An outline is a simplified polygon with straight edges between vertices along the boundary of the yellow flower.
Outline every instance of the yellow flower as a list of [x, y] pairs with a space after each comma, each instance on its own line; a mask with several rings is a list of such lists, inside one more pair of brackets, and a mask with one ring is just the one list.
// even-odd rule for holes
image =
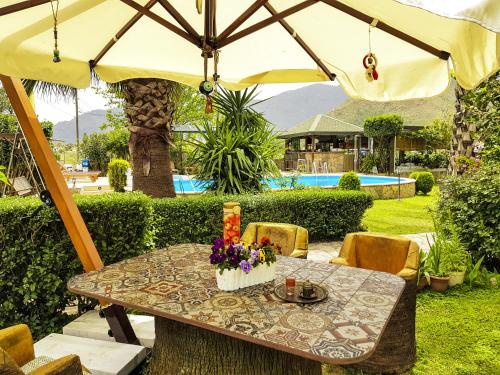
[[259, 260], [261, 263], [265, 262], [266, 258], [264, 252], [261, 250], [259, 253]]

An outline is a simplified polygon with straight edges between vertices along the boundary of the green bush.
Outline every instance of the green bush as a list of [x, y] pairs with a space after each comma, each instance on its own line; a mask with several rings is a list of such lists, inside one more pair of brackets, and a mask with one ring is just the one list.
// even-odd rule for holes
[[115, 192], [124, 192], [127, 184], [127, 171], [130, 166], [129, 161], [122, 159], [113, 159], [108, 165], [108, 174], [110, 186], [112, 187]]
[[412, 172], [409, 177], [416, 180], [416, 184], [415, 182], [417, 192], [421, 192], [425, 195], [427, 195], [432, 189], [435, 183], [435, 180], [431, 172]]
[[[64, 312], [67, 305], [75, 301], [76, 297], [67, 291], [66, 285], [71, 276], [84, 272], [61, 220], [54, 209], [45, 208], [36, 214], [35, 210], [42, 204], [36, 198], [2, 198], [0, 204], [0, 327], [21, 323], [28, 323], [36, 339], [49, 333], [59, 331], [61, 326], [68, 319]], [[150, 246], [150, 232], [152, 215], [151, 200], [142, 194], [132, 193], [128, 194], [107, 194], [92, 196], [76, 196], [75, 199], [94, 241], [105, 264], [109, 264], [141, 254]]]
[[361, 188], [361, 183], [359, 178], [355, 172], [353, 171], [349, 171], [351, 172], [344, 173], [339, 180], [339, 184], [338, 186], [340, 190], [360, 190]]
[[449, 221], [448, 212], [450, 212], [457, 232], [466, 249], [471, 255], [475, 263], [484, 255], [484, 264], [491, 270], [500, 268], [500, 239], [499, 235], [500, 229], [500, 169], [498, 165], [482, 166], [477, 172], [448, 178], [440, 185], [440, 195], [437, 212], [439, 216], [439, 221], [446, 225]]
[[169, 198], [153, 200], [153, 207], [155, 215], [156, 247], [163, 247], [169, 244], [192, 242], [201, 243], [210, 243], [214, 238], [222, 235], [222, 208], [225, 201], [240, 201], [242, 212], [242, 229], [250, 222], [267, 221], [297, 224], [308, 229], [310, 241], [342, 239], [346, 233], [360, 230], [362, 217], [366, 209], [372, 206], [372, 197], [365, 192], [325, 190], [303, 190], [301, 191], [273, 192], [255, 195], [219, 196], [206, 196], [190, 199], [175, 199]]

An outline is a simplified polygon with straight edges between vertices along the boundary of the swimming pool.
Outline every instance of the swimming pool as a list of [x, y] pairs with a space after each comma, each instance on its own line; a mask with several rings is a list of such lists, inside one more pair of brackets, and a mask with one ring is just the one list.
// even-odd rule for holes
[[[308, 187], [336, 187], [342, 174], [321, 174], [309, 175], [298, 175], [298, 183]], [[174, 185], [177, 193], [201, 193], [205, 191], [204, 181], [194, 179], [188, 176], [178, 175], [174, 175]], [[361, 185], [366, 187], [373, 186], [379, 186], [398, 185], [398, 177], [362, 175], [359, 175], [361, 181]], [[279, 183], [281, 179], [273, 179], [275, 178], [269, 180], [269, 187], [272, 189], [278, 189], [282, 187]], [[414, 179], [402, 178], [400, 180], [401, 184], [413, 183]]]

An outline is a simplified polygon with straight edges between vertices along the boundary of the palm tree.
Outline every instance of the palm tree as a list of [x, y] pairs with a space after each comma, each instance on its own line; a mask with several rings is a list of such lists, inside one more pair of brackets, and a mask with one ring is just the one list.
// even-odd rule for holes
[[[131, 124], [129, 128], [130, 132], [129, 148], [133, 169], [133, 191], [141, 191], [154, 198], [167, 197], [175, 197], [175, 192], [170, 161], [171, 129], [173, 118], [182, 89], [180, 84], [168, 80], [147, 78], [149, 79], [130, 79], [111, 86], [115, 92], [122, 93], [125, 101], [125, 112]], [[47, 95], [74, 96], [75, 88], [39, 81], [33, 81], [27, 80], [23, 82], [29, 94], [34, 90]]]

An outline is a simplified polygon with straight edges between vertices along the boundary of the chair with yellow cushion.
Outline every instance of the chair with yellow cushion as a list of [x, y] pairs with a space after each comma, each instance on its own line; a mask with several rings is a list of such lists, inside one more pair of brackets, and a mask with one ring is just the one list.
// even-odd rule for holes
[[53, 359], [46, 357], [41, 357], [35, 358], [33, 341], [31, 333], [27, 325], [23, 324], [22, 324], [0, 330], [0, 375], [21, 375], [25, 374], [36, 375], [75, 375], [90, 374], [87, 370], [82, 368], [79, 357], [75, 355], [70, 355], [57, 359]]
[[273, 243], [278, 244], [281, 246], [282, 255], [300, 258], [307, 258], [308, 248], [308, 233], [307, 229], [296, 225], [283, 223], [255, 222], [248, 225], [241, 239], [242, 242], [248, 244], [261, 241], [259, 240], [264, 236], [269, 237]]
[[352, 366], [368, 372], [401, 373], [407, 371], [414, 365], [416, 358], [415, 325], [417, 276], [419, 265], [419, 247], [417, 243], [404, 237], [361, 232], [348, 234], [345, 238], [338, 257], [329, 262], [336, 264], [390, 273], [402, 277], [407, 284], [395, 308], [380, 340], [373, 354], [367, 359]]

